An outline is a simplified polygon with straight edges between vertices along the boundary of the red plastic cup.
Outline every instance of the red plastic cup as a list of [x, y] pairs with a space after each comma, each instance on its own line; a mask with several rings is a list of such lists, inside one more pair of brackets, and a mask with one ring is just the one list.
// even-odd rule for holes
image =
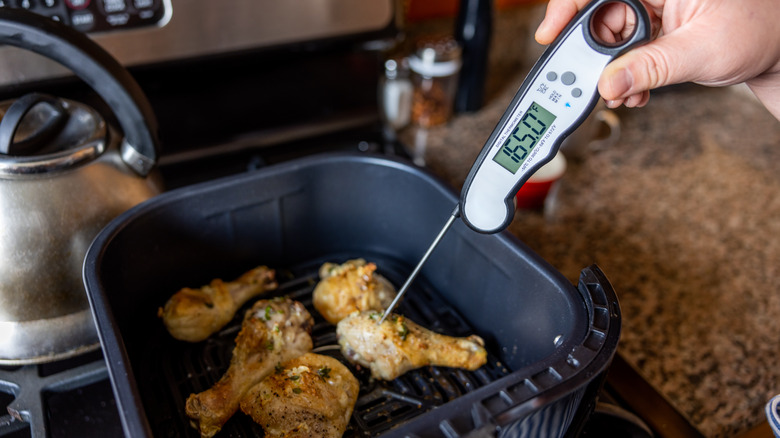
[[566, 168], [566, 160], [562, 153], [558, 152], [554, 158], [534, 173], [519, 190], [516, 196], [516, 207], [519, 209], [537, 209], [542, 208], [551, 188], [562, 176], [565, 172]]

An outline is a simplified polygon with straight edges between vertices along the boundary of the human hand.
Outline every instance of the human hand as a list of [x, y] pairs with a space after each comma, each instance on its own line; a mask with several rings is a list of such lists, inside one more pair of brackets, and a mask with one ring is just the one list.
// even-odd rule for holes
[[[649, 90], [667, 85], [690, 82], [711, 86], [722, 86], [745, 82], [776, 118], [780, 119], [780, 28], [776, 27], [780, 19], [780, 3], [776, 0], [643, 0], [650, 17], [656, 39], [645, 45], [631, 50], [608, 65], [601, 76], [598, 86], [600, 94], [611, 108], [624, 104], [628, 107], [644, 106], [649, 98]], [[542, 44], [550, 44], [577, 12], [587, 4], [589, 0], [550, 0], [545, 16], [536, 33], [536, 40]], [[626, 5], [610, 4], [604, 12], [602, 21], [594, 24], [599, 30], [597, 35], [606, 41], [628, 36], [633, 27], [633, 14]]]

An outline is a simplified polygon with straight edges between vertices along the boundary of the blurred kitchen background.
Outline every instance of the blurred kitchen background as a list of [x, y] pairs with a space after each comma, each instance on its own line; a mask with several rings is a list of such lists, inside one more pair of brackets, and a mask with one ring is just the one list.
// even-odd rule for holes
[[[615, 286], [623, 313], [623, 327], [618, 352], [607, 380], [604, 395], [640, 417], [658, 437], [764, 437], [772, 435], [764, 416], [764, 405], [780, 388], [780, 295], [776, 290], [780, 275], [780, 124], [741, 86], [716, 89], [687, 84], [654, 91], [646, 108], [608, 110], [602, 105], [562, 149], [565, 166], [542, 196], [522, 199], [510, 231], [575, 283], [582, 268], [597, 262]], [[168, 189], [277, 162], [302, 152], [318, 152], [306, 138], [315, 132], [325, 145], [334, 131], [354, 139], [354, 149], [404, 156], [425, 167], [459, 190], [476, 156], [543, 47], [532, 39], [547, 4], [542, 1], [504, 0], [403, 0], [396, 5], [390, 28], [374, 25], [347, 30], [368, 36], [357, 42], [339, 36], [313, 39], [319, 42], [282, 41], [285, 49], [263, 51], [263, 63], [209, 52], [206, 63], [161, 59], [135, 60], [127, 53], [130, 70], [149, 95], [159, 117], [162, 149], [159, 165]], [[43, 8], [51, 2], [73, 17], [113, 53], [125, 53], [109, 25], [97, 20], [113, 2], [86, 1], [86, 7], [74, 10], [74, 0], [9, 0], [0, 6]], [[4, 51], [6, 68], [0, 70], [1, 96], [14, 96], [29, 88], [57, 89], [70, 81], [57, 75], [36, 78], [10, 68], [16, 54]], [[302, 89], [315, 101], [330, 99], [332, 104], [306, 108], [306, 102], [282, 105]], [[87, 12], [100, 4], [91, 22], [73, 11]], [[234, 82], [228, 93], [213, 86], [217, 81]], [[143, 22], [123, 35], [142, 37]], [[192, 112], [185, 117], [178, 110], [182, 97]], [[85, 93], [76, 85], [69, 95], [84, 99]], [[202, 130], [209, 121], [220, 121], [219, 129]], [[155, 23], [166, 19], [164, 12], [147, 17]], [[236, 112], [226, 114], [221, 107], [226, 99]], [[231, 79], [228, 71], [252, 72]], [[240, 45], [229, 50], [252, 52]], [[168, 65], [164, 75], [156, 66]], [[12, 405], [13, 396], [0, 400]], [[156, 0], [149, 5], [171, 5]]]

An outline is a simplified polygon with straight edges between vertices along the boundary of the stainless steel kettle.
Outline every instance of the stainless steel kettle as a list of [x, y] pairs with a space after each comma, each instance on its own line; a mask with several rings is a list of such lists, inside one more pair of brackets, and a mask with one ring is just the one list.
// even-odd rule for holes
[[97, 93], [112, 111], [120, 126], [122, 134], [107, 123], [97, 111], [81, 103], [36, 93], [26, 95], [16, 100], [0, 103], [0, 272], [0, 365], [40, 363], [64, 358], [100, 347], [81, 276], [83, 259], [92, 240], [109, 221], [131, 207], [159, 193], [162, 185], [153, 170], [158, 154], [155, 117], [148, 100], [127, 70], [88, 37], [64, 25], [22, 10], [0, 8], [0, 43], [28, 50], [58, 62], [71, 70]]

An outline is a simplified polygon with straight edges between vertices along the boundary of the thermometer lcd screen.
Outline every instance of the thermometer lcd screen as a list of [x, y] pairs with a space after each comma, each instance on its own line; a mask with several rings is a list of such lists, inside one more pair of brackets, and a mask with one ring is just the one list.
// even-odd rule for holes
[[556, 116], [539, 105], [535, 102], [533, 102], [493, 159], [497, 163], [512, 173], [516, 173], [520, 166], [530, 155], [531, 150], [536, 146], [546, 131], [556, 118]]

